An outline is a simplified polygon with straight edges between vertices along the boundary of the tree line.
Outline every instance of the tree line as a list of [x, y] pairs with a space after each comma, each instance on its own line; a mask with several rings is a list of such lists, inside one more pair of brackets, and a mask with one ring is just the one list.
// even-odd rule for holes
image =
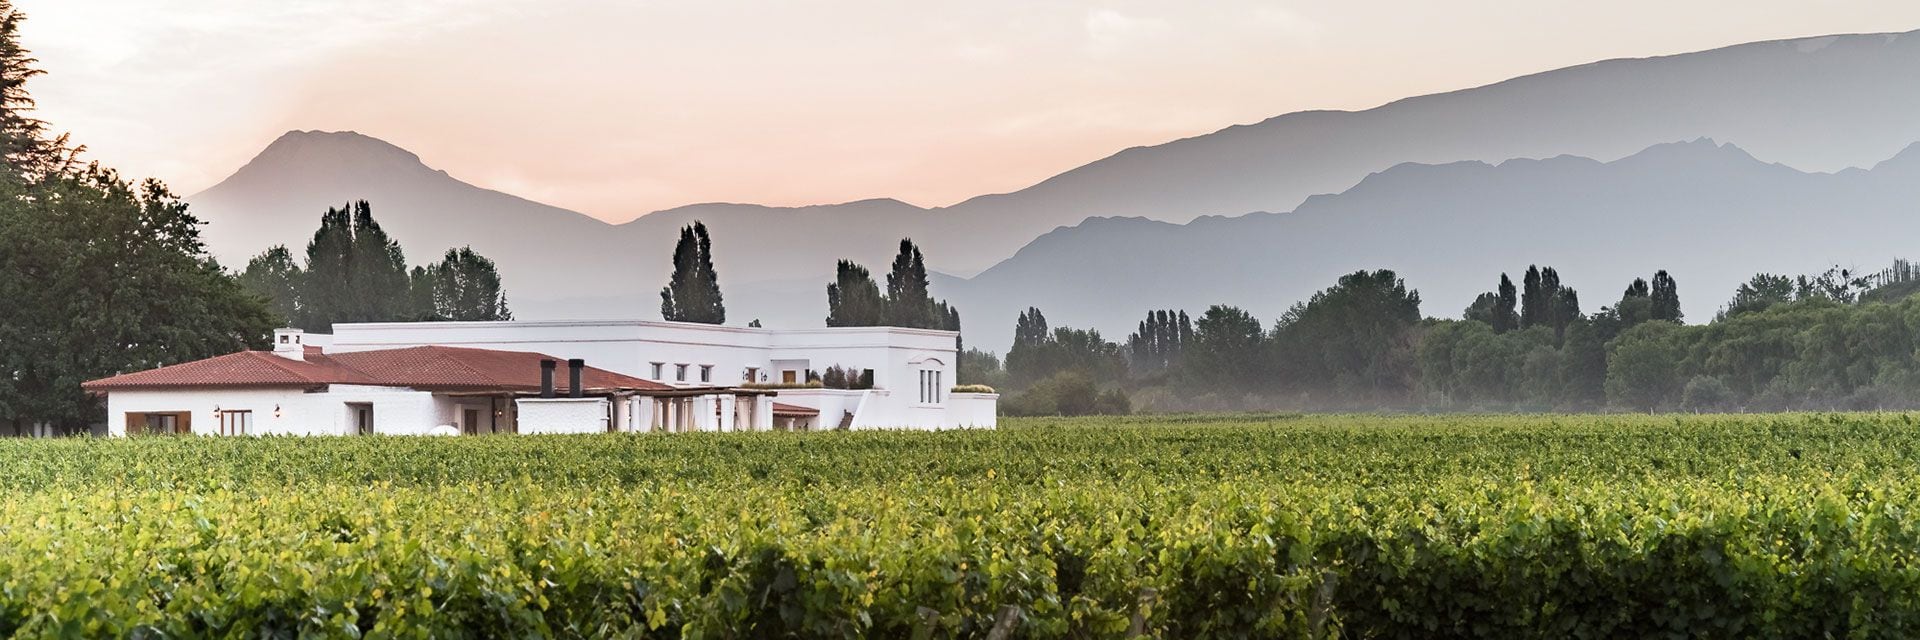
[[1583, 313], [1579, 296], [1552, 267], [1529, 266], [1518, 285], [1504, 273], [1455, 319], [1423, 318], [1419, 294], [1392, 271], [1360, 271], [1347, 275], [1267, 324], [1237, 306], [1215, 305], [1194, 317], [1181, 310], [1151, 310], [1124, 341], [1110, 341], [1094, 330], [1049, 326], [1041, 309], [1029, 308], [1015, 319], [1015, 340], [1003, 363], [995, 354], [972, 350], [963, 357], [979, 375], [1007, 390], [1002, 409], [1015, 414], [1119, 413], [1136, 407], [1160, 411], [1272, 409], [1299, 410], [1534, 411], [1744, 411], [1920, 408], [1920, 298], [1920, 269], [1902, 260], [1885, 270], [1867, 275], [1841, 269], [1803, 276], [1760, 274], [1738, 288], [1709, 324], [1684, 325], [1678, 281], [1664, 270], [1628, 283], [1614, 303]]
[[447, 320], [470, 321], [509, 320], [513, 318], [494, 262], [466, 247], [447, 250], [441, 261], [408, 269], [404, 249], [375, 221], [370, 204], [364, 200], [327, 210], [305, 251], [304, 266], [297, 264], [286, 246], [276, 246], [251, 259], [238, 280], [248, 289], [267, 300], [270, 308], [285, 322], [310, 332], [330, 332], [334, 322], [426, 321]]

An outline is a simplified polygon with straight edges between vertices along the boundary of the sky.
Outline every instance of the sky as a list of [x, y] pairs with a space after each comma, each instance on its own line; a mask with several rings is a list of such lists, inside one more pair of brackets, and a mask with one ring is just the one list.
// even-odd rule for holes
[[1304, 109], [1365, 109], [1399, 98], [1492, 83], [1509, 77], [1602, 59], [1679, 53], [1765, 39], [1920, 29], [1920, 3], [1909, 0], [1275, 0], [973, 0], [941, 3], [857, 0], [14, 0], [28, 16], [23, 38], [48, 74], [30, 84], [43, 118], [88, 147], [90, 156], [131, 175], [159, 177], [185, 196], [214, 185], [287, 130], [353, 130], [398, 144], [461, 180], [618, 222], [661, 209], [706, 201], [806, 206], [888, 196], [923, 206], [945, 206], [976, 195], [1013, 191], [1131, 146], [1151, 145]]

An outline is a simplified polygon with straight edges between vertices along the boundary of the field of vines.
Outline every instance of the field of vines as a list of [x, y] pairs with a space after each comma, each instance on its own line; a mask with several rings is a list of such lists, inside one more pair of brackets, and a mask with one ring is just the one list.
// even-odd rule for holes
[[165, 438], [0, 442], [0, 636], [180, 638], [229, 637], [1089, 638], [1312, 637], [1379, 638], [1482, 637], [1915, 637], [1920, 630], [1920, 417], [1907, 413], [1761, 416], [1547, 416], [1513, 417], [1244, 416], [1008, 421], [996, 432], [634, 435], [527, 437], [263, 439]]

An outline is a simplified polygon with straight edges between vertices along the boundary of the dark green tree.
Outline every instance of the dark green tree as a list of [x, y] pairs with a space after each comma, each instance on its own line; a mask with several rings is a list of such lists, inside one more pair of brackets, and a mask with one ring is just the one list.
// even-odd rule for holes
[[[1391, 270], [1359, 271], [1342, 277], [1336, 284], [1291, 309], [1277, 324], [1273, 336], [1286, 379], [1297, 389], [1317, 389], [1338, 392], [1347, 400], [1400, 401], [1413, 390], [1417, 375], [1413, 331], [1420, 319], [1420, 296]], [[1507, 280], [1505, 290], [1511, 292], [1511, 283]]]
[[1524, 329], [1549, 323], [1551, 300], [1554, 292], [1549, 289], [1543, 279], [1542, 272], [1537, 265], [1530, 265], [1524, 273], [1521, 293], [1520, 316], [1519, 326]]
[[367, 322], [413, 320], [421, 317], [422, 311], [415, 297], [404, 254], [398, 243], [388, 236], [373, 217], [369, 202], [361, 201], [340, 208], [330, 208], [322, 215], [320, 227], [307, 245], [306, 266], [298, 299], [298, 313], [293, 324], [308, 331], [329, 332], [335, 322]]
[[25, 17], [9, 0], [0, 0], [0, 158], [5, 161], [6, 178], [22, 184], [29, 184], [53, 178], [74, 168], [73, 159], [80, 150], [68, 148], [66, 136], [48, 137], [46, 123], [34, 117], [35, 101], [27, 89], [28, 82], [44, 72], [34, 66], [38, 63], [20, 43], [21, 30]]
[[1507, 275], [1503, 273], [1497, 291], [1492, 316], [1492, 325], [1497, 334], [1519, 328], [1521, 319], [1516, 309], [1519, 301], [1515, 286]]
[[288, 324], [300, 315], [299, 297], [303, 282], [303, 272], [285, 245], [277, 245], [251, 259], [239, 278], [239, 282], [248, 290], [264, 298], [281, 323]]
[[441, 261], [426, 267], [423, 274], [429, 285], [428, 300], [433, 317], [453, 321], [503, 321], [512, 319], [494, 262], [467, 247], [448, 250]]
[[1150, 375], [1177, 368], [1180, 364], [1187, 338], [1191, 337], [1193, 329], [1184, 312], [1169, 310], [1157, 310], [1147, 312], [1146, 318], [1139, 323], [1137, 331], [1129, 337], [1127, 347], [1130, 371], [1137, 375]]
[[937, 313], [929, 288], [929, 280], [921, 250], [909, 239], [901, 239], [899, 251], [891, 266], [887, 279], [886, 324], [890, 326], [916, 328], [940, 328], [944, 321]]
[[849, 260], [840, 260], [836, 266], [836, 281], [827, 286], [829, 313], [825, 323], [830, 327], [850, 327], [881, 326], [886, 318], [885, 301], [877, 285], [866, 268]]
[[1184, 370], [1193, 383], [1209, 390], [1247, 391], [1272, 386], [1268, 338], [1261, 322], [1250, 313], [1240, 308], [1214, 304], [1195, 321], [1191, 342], [1184, 346]]
[[661, 312], [664, 320], [710, 324], [723, 324], [726, 317], [722, 294], [712, 259], [711, 240], [704, 223], [697, 221], [682, 230], [673, 255], [674, 270], [667, 285], [661, 291]]
[[1651, 306], [1650, 317], [1654, 320], [1663, 320], [1677, 323], [1681, 321], [1683, 316], [1677, 290], [1677, 283], [1666, 271], [1662, 270], [1656, 273], [1653, 279], [1649, 297]]
[[1738, 287], [1733, 297], [1719, 313], [1717, 320], [1723, 320], [1747, 313], [1763, 311], [1774, 306], [1790, 303], [1796, 298], [1796, 282], [1788, 276], [1759, 273]]
[[79, 388], [87, 380], [263, 346], [276, 321], [263, 298], [248, 292], [208, 256], [199, 238], [199, 220], [157, 180], [132, 185], [109, 169], [96, 166], [41, 177], [30, 198], [19, 185], [0, 186], [0, 301], [0, 410], [17, 431], [24, 424], [45, 423], [64, 433], [79, 432], [102, 418], [99, 400]]

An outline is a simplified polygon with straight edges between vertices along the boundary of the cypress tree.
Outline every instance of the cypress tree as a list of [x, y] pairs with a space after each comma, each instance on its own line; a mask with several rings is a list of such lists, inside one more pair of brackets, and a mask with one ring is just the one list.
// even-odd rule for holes
[[725, 311], [716, 271], [712, 262], [710, 237], [703, 222], [697, 221], [682, 230], [673, 255], [674, 269], [668, 285], [661, 290], [661, 302], [662, 317], [670, 321], [721, 324], [725, 323]]
[[1515, 286], [1507, 275], [1503, 273], [1500, 282], [1496, 295], [1492, 318], [1492, 324], [1496, 333], [1503, 333], [1518, 327], [1520, 319], [1516, 311], [1518, 304], [1518, 298]]

